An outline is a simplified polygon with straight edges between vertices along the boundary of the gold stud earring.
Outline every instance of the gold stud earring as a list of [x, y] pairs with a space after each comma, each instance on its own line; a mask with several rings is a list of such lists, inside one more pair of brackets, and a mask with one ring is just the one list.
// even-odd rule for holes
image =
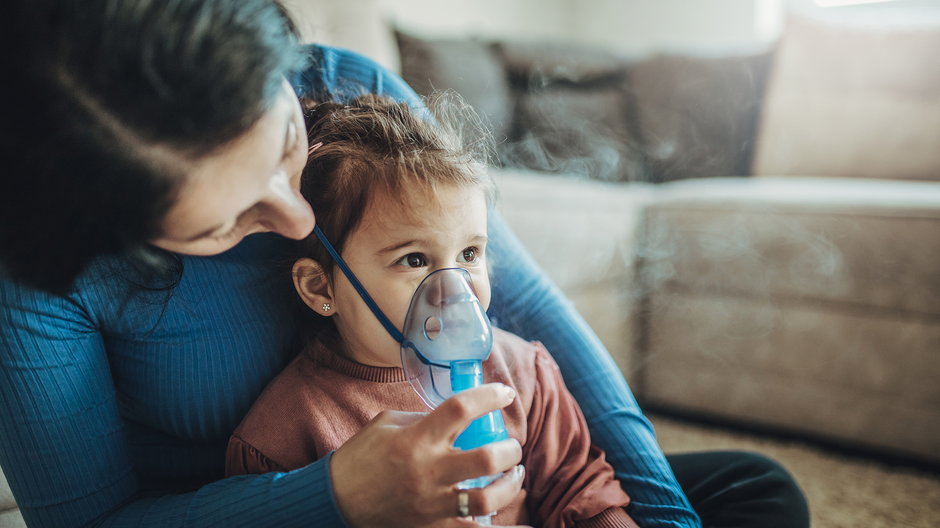
[[325, 312], [329, 312], [331, 309], [331, 304], [329, 303], [323, 303], [322, 306], [322, 310]]

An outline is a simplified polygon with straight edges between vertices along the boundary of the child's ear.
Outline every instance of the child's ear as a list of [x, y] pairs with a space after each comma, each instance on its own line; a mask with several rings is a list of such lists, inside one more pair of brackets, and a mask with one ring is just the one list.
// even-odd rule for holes
[[317, 261], [309, 258], [303, 258], [298, 260], [293, 264], [292, 273], [295, 290], [307, 306], [320, 315], [331, 316], [335, 311], [332, 295], [332, 289], [325, 271]]

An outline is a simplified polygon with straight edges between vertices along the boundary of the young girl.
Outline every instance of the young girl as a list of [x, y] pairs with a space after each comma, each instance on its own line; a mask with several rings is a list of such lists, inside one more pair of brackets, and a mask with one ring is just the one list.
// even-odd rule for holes
[[[400, 329], [411, 299], [419, 283], [433, 270], [458, 267], [468, 270], [474, 291], [485, 309], [489, 304], [490, 290], [486, 256], [488, 209], [495, 191], [482, 162], [472, 152], [479, 142], [466, 143], [440, 110], [436, 125], [404, 105], [367, 95], [348, 105], [322, 104], [310, 109], [310, 154], [301, 189], [318, 214], [318, 225], [389, 320]], [[383, 410], [428, 411], [401, 369], [400, 346], [387, 332], [314, 235], [304, 242], [304, 255], [293, 264], [294, 284], [301, 300], [317, 315], [305, 349], [264, 391], [229, 441], [226, 466], [228, 475], [291, 470], [305, 466], [336, 449]], [[624, 508], [629, 503], [602, 451], [592, 445], [583, 415], [562, 381], [558, 368], [540, 342], [530, 342], [495, 328], [492, 353], [484, 365], [484, 380], [513, 386], [518, 397], [502, 411], [509, 435], [521, 444], [526, 472], [524, 488], [511, 504], [496, 513], [493, 524], [556, 527], [636, 527]]]

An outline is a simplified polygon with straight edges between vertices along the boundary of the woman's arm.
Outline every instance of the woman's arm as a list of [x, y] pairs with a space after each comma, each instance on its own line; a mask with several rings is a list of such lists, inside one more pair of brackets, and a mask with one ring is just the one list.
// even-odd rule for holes
[[540, 270], [499, 215], [494, 212], [490, 218], [489, 233], [494, 265], [492, 276], [493, 293], [490, 312], [498, 325], [527, 339], [543, 342], [558, 364], [568, 388], [580, 405], [590, 428], [593, 442], [604, 450], [623, 487], [631, 498], [630, 514], [643, 528], [664, 527], [700, 527], [701, 523], [678, 484], [656, 440], [651, 424], [644, 416], [612, 358], [590, 328], [558, 290]]
[[401, 102], [406, 102], [415, 107], [424, 107], [423, 102], [410, 86], [400, 77], [384, 69], [373, 61], [352, 51], [309, 44], [306, 49], [311, 65], [291, 80], [295, 90], [300, 97], [307, 97], [315, 101], [339, 101], [350, 100], [363, 94], [375, 94], [384, 95]]
[[195, 492], [143, 499], [126, 440], [102, 335], [79, 295], [61, 299], [4, 280], [0, 280], [0, 461], [26, 522], [31, 526], [55, 527], [64, 526], [287, 526], [298, 525], [343, 526], [331, 494], [328, 460], [291, 473], [232, 478], [207, 485]]

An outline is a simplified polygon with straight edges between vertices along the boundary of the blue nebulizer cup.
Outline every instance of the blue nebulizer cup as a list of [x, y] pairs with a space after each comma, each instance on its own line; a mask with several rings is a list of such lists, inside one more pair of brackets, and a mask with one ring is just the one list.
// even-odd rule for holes
[[[455, 394], [483, 384], [482, 362], [489, 357], [492, 346], [492, 329], [489, 319], [473, 290], [467, 270], [460, 268], [447, 268], [430, 273], [417, 288], [406, 316], [402, 333], [401, 350], [402, 366], [409, 381], [426, 404], [433, 409]], [[495, 410], [475, 420], [459, 435], [454, 444], [458, 449], [467, 450], [509, 438], [501, 411]], [[466, 480], [458, 485], [463, 488], [483, 488], [501, 475], [497, 474]], [[477, 523], [490, 524], [491, 515], [474, 518]]]

